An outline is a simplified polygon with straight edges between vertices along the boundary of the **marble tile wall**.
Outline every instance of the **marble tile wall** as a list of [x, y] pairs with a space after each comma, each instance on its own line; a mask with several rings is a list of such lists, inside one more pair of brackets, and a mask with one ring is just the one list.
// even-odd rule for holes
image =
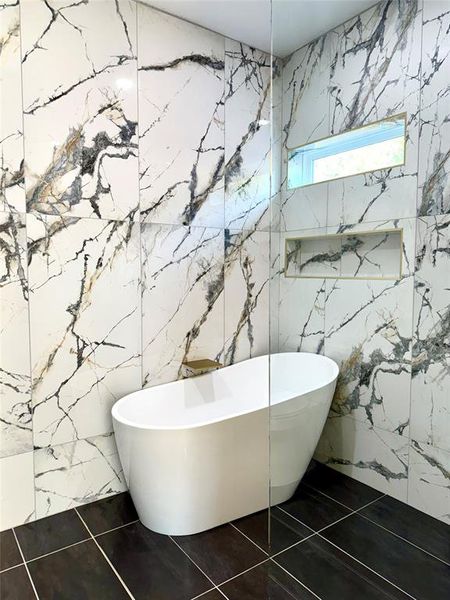
[[122, 491], [125, 485], [112, 431], [110, 409], [115, 400], [129, 392], [179, 378], [183, 359], [212, 358], [228, 364], [269, 351], [269, 232], [271, 201], [271, 58], [266, 54], [130, 0], [6, 0], [0, 5], [2, 98], [9, 119], [1, 119], [0, 280], [2, 321], [0, 341], [1, 359], [0, 475], [2, 479], [0, 530]]
[[[450, 11], [447, 1], [398, 0], [382, 2], [291, 55], [283, 66], [283, 175], [286, 179], [286, 149], [405, 111], [407, 115], [406, 165], [287, 192], [283, 183], [281, 207], [281, 254], [286, 238], [398, 228], [403, 229], [402, 276], [394, 281], [327, 279], [290, 279], [280, 275], [279, 350], [302, 350], [323, 353], [338, 361], [341, 372], [330, 414], [317, 451], [318, 459], [438, 518], [450, 523], [450, 348], [449, 344], [450, 270], [449, 205], [450, 131], [449, 43]], [[350, 271], [361, 263], [362, 253], [348, 253]], [[324, 263], [321, 268], [331, 273], [333, 265]]]

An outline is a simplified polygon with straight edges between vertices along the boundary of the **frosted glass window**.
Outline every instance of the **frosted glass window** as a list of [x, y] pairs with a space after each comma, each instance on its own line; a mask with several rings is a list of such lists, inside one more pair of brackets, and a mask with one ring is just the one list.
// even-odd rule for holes
[[382, 169], [403, 165], [405, 160], [406, 115], [402, 114], [372, 124], [289, 150], [288, 157], [288, 188], [290, 189]]

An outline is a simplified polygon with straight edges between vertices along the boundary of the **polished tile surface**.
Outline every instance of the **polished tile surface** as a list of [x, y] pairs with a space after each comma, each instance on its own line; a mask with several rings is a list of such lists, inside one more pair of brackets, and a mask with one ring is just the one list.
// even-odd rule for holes
[[310, 528], [317, 531], [350, 514], [350, 510], [328, 498], [322, 494], [306, 486], [300, 485], [292, 499], [282, 504], [281, 508]]
[[1, 600], [36, 600], [28, 575], [24, 566], [19, 566], [0, 574], [0, 594]]
[[[3, 532], [0, 539], [2, 555], [0, 600], [36, 600], [24, 565], [12, 566], [22, 561], [19, 549], [23, 552], [40, 600], [122, 600], [130, 597], [136, 600], [404, 600], [439, 600], [450, 597], [450, 565], [444, 561], [448, 558], [450, 534], [448, 526], [410, 507], [330, 469], [313, 463], [301, 486], [290, 501], [271, 509], [270, 524], [271, 546], [267, 542], [269, 520], [267, 510], [196, 535], [173, 537], [157, 534], [147, 529], [139, 522], [130, 496], [125, 493]], [[15, 531], [20, 549], [15, 542]]]
[[16, 528], [15, 531], [24, 556], [26, 560], [30, 560], [90, 538], [89, 533], [78, 516], [74, 509], [64, 512], [29, 523]]
[[22, 560], [17, 544], [14, 537], [13, 531], [10, 529], [0, 533], [0, 571], [14, 566], [20, 564]]
[[99, 536], [96, 539], [103, 549], [134, 596], [138, 599], [144, 598], [151, 600], [168, 600], [189, 599], [211, 588], [212, 584], [197, 568], [169, 537], [157, 534], [147, 529], [140, 523], [135, 523]]
[[305, 475], [302, 482], [341, 503], [352, 510], [356, 510], [382, 496], [380, 492], [361, 483], [360, 482], [315, 461], [312, 467]]
[[438, 520], [431, 517], [390, 497], [386, 496], [377, 502], [363, 509], [361, 515], [407, 540], [450, 564], [450, 530]]
[[[267, 510], [245, 517], [234, 522], [234, 526], [266, 552], [271, 554], [279, 552], [298, 542], [313, 533], [313, 531], [277, 507], [274, 507], [271, 511], [270, 518]], [[269, 518], [270, 520], [270, 546], [269, 543]]]
[[359, 558], [357, 559], [414, 597], [423, 600], [433, 600], [450, 597], [450, 566], [432, 557], [428, 554], [395, 536], [367, 520], [356, 515], [352, 516], [336, 524], [324, 531], [322, 535], [351, 555]]
[[91, 540], [73, 546], [28, 563], [29, 569], [39, 597], [43, 599], [48, 598], [62, 600], [87, 600], [93, 598], [113, 600], [129, 600], [129, 596], [93, 541]]
[[315, 536], [275, 557], [275, 561], [291, 573], [324, 600], [333, 600], [338, 598], [347, 599], [354, 598], [368, 600], [378, 600], [395, 598], [406, 600], [407, 596], [389, 583], [327, 542], [319, 536]]
[[174, 539], [202, 570], [217, 584], [221, 583], [266, 559], [267, 555], [260, 550], [256, 546], [230, 525], [225, 525], [211, 530], [190, 536], [175, 537]]
[[115, 528], [132, 522], [138, 520], [138, 516], [128, 491], [120, 494], [78, 507], [77, 510], [83, 520], [93, 535], [99, 534]]
[[302, 585], [296, 581], [287, 573], [277, 565], [270, 560], [264, 563], [225, 584], [220, 588], [225, 594], [229, 600], [312, 600], [316, 597]]

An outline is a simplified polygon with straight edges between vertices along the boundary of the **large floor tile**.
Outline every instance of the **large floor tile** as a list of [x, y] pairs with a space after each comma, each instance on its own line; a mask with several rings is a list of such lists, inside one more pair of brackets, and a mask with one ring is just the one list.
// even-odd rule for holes
[[316, 597], [278, 566], [270, 560], [254, 568], [224, 584], [221, 588], [229, 600], [312, 600]]
[[308, 487], [301, 485], [297, 490], [293, 498], [281, 505], [282, 509], [298, 519], [308, 527], [317, 531], [350, 514], [350, 510]]
[[94, 536], [96, 535], [137, 520], [138, 516], [135, 509], [130, 495], [127, 491], [120, 494], [78, 507], [77, 510]]
[[274, 506], [270, 512], [270, 545], [269, 542], [269, 516], [267, 510], [242, 518], [233, 523], [236, 527], [265, 551], [271, 554], [281, 551], [313, 533], [309, 528], [303, 525], [289, 515]]
[[434, 600], [450, 597], [450, 567], [364, 518], [354, 515], [325, 530], [322, 535], [372, 569], [416, 598], [422, 600]]
[[216, 589], [214, 589], [200, 596], [198, 600], [224, 600], [225, 597]]
[[90, 538], [89, 533], [74, 510], [69, 510], [20, 526], [15, 529], [18, 540], [25, 558], [27, 561], [76, 543]]
[[0, 596], [1, 600], [36, 600], [28, 575], [24, 566], [20, 566], [0, 574]]
[[157, 534], [147, 529], [140, 523], [136, 523], [107, 533], [96, 538], [114, 566], [129, 588], [136, 600], [187, 600], [211, 588], [211, 583], [177, 546], [169, 537]]
[[191, 536], [182, 536], [174, 538], [183, 549], [200, 568], [217, 584], [221, 583], [266, 559], [267, 555], [260, 550], [231, 525], [226, 525]]
[[334, 600], [339, 599], [346, 600], [351, 598], [368, 600], [407, 599], [406, 595], [377, 575], [318, 536], [316, 536], [276, 556], [275, 560], [316, 594], [323, 600]]
[[10, 529], [0, 533], [0, 571], [17, 565], [23, 562], [12, 530]]
[[450, 527], [437, 520], [391, 497], [386, 496], [362, 510], [360, 514], [411, 542], [441, 559], [450, 563]]
[[62, 550], [28, 563], [29, 569], [39, 597], [42, 600], [50, 599], [55, 600], [89, 600], [93, 599], [124, 600], [129, 600], [129, 596], [93, 541], [90, 540]]
[[380, 492], [333, 469], [317, 462], [313, 466], [302, 479], [302, 482], [327, 495], [351, 509], [356, 510], [382, 496]]

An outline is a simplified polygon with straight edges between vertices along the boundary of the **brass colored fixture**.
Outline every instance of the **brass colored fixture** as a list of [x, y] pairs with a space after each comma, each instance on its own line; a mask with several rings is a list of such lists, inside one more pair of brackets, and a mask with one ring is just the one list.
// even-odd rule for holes
[[220, 363], [210, 359], [198, 359], [200, 360], [186, 361], [182, 363], [182, 376], [187, 377], [198, 375], [222, 368], [224, 366]]

